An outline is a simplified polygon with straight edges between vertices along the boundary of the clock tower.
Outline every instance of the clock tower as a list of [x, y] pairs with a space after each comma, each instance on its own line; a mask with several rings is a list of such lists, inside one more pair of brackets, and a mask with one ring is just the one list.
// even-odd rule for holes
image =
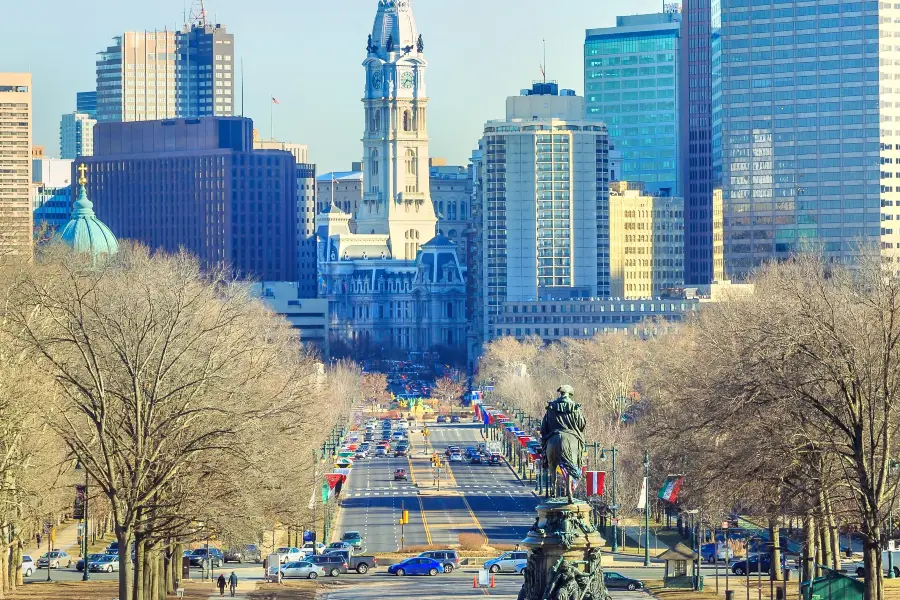
[[427, 65], [424, 54], [424, 42], [416, 27], [410, 0], [379, 0], [372, 33], [366, 46], [367, 56], [363, 64], [366, 80], [364, 99], [365, 123], [363, 142], [364, 175], [362, 204], [356, 216], [358, 234], [388, 235], [392, 259], [415, 260], [419, 247], [434, 238], [437, 220], [430, 194], [427, 122], [427, 98], [425, 76]]

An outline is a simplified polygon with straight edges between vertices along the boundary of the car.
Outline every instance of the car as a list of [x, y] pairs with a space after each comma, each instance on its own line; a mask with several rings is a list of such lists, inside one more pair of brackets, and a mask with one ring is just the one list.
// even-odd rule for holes
[[374, 441], [374, 434], [372, 433], [367, 432], [364, 436], [365, 443], [366, 442]]
[[701, 557], [708, 563], [715, 563], [717, 560], [725, 562], [727, 564], [734, 555], [733, 550], [724, 544], [709, 543], [703, 545], [701, 548]]
[[487, 461], [488, 465], [497, 465], [502, 464], [502, 457], [498, 454], [491, 454]]
[[279, 556], [279, 562], [282, 564], [304, 560], [306, 554], [296, 547], [279, 547], [276, 552]]
[[604, 571], [604, 583], [607, 589], [623, 589], [631, 591], [643, 589], [644, 583], [639, 580], [626, 577], [616, 572]]
[[94, 572], [104, 572], [111, 573], [119, 570], [119, 557], [116, 555], [104, 555], [96, 561], [89, 562], [88, 565], [89, 571]]
[[326, 547], [325, 552], [326, 553], [336, 550], [352, 550], [352, 544], [348, 542], [344, 541], [338, 541], [330, 544]]
[[406, 481], [408, 480], [408, 476], [406, 470], [402, 469], [397, 469], [394, 474], [394, 481], [396, 481], [401, 480]]
[[426, 575], [435, 576], [441, 573], [445, 572], [443, 565], [438, 561], [431, 558], [419, 556], [405, 559], [399, 563], [388, 566], [388, 573], [394, 575], [400, 576], [411, 575]]
[[459, 462], [463, 461], [462, 455], [460, 453], [456, 452], [450, 455], [449, 460], [452, 462]]
[[402, 457], [407, 456], [408, 452], [407, 453], [407, 448], [399, 446], [398, 446], [396, 450], [395, 451], [395, 457]]
[[[757, 572], [768, 573], [771, 569], [771, 555], [767, 553], [761, 555], [761, 560], [759, 554], [752, 554], [746, 558], [732, 563], [731, 568], [733, 574], [740, 575]], [[790, 570], [787, 566], [785, 554], [781, 554], [782, 570]]]
[[341, 541], [350, 544], [354, 550], [362, 550], [364, 546], [364, 541], [360, 532], [358, 531], [347, 531], [341, 536]]
[[104, 551], [105, 554], [118, 554], [119, 550], [119, 545], [118, 541], [114, 541], [107, 546]]
[[473, 455], [478, 453], [478, 449], [474, 447], [467, 447], [465, 450], [464, 455], [465, 453], [466, 458], [469, 458]]
[[21, 569], [23, 576], [28, 577], [38, 568], [30, 555], [23, 555], [22, 560]]
[[400, 431], [393, 431], [392, 436], [395, 441], [399, 441], [405, 439], [406, 435], [404, 432]]
[[[106, 554], [103, 553], [93, 553], [88, 555], [87, 560], [88, 563], [98, 560]], [[76, 571], [82, 571], [84, 567], [85, 562], [83, 558], [79, 558], [76, 563]]]
[[378, 457], [383, 457], [387, 456], [387, 448], [382, 446], [379, 446], [376, 450], [375, 456]]
[[358, 451], [360, 450], [368, 452], [371, 448], [371, 446], [368, 442], [364, 442], [359, 446]]
[[479, 454], [475, 454], [470, 458], [469, 463], [472, 464], [482, 464], [483, 462], [483, 457]]
[[452, 445], [447, 447], [445, 451], [445, 455], [448, 457], [455, 452], [458, 453], [460, 452], [460, 448], [457, 446]]
[[450, 423], [459, 423], [462, 421], [461, 420], [460, 416], [456, 415], [454, 415], [450, 417]]
[[294, 561], [284, 564], [281, 568], [280, 572], [283, 578], [300, 578], [315, 579], [319, 576], [326, 576], [326, 571], [322, 566], [308, 561]]
[[313, 554], [319, 554], [324, 553], [326, 547], [324, 543], [307, 542], [299, 549], [303, 554], [307, 556]]
[[355, 454], [355, 459], [363, 459], [368, 458], [368, 452], [365, 450], [357, 450]]
[[447, 416], [443, 415], [439, 415], [436, 419], [436, 423], [446, 423], [449, 421], [448, 420]]
[[509, 572], [519, 573], [527, 563], [528, 553], [524, 551], [503, 552], [499, 557], [489, 560], [484, 563], [484, 567], [492, 573]]
[[233, 547], [223, 552], [223, 563], [234, 562], [240, 563], [245, 562], [261, 562], [261, 554], [259, 548], [254, 544], [246, 544]]
[[322, 568], [328, 576], [337, 577], [341, 574], [346, 574], [348, 571], [348, 564], [342, 557], [337, 555], [324, 554], [310, 557], [306, 560]]
[[222, 552], [217, 548], [209, 548], [204, 547], [193, 550], [189, 556], [189, 562], [192, 567], [204, 567], [208, 561], [211, 562], [213, 567], [221, 567], [224, 563], [224, 557]]
[[354, 555], [349, 548], [344, 550], [332, 550], [327, 554], [341, 557], [348, 566], [348, 571], [355, 571], [360, 574], [365, 574], [371, 569], [377, 567], [377, 558], [373, 555], [366, 556], [360, 555]]
[[37, 563], [38, 568], [42, 568], [46, 567], [60, 569], [64, 564], [67, 568], [71, 568], [72, 564], [71, 557], [64, 551], [52, 551], [43, 554], [38, 560]]
[[428, 551], [420, 553], [418, 557], [434, 559], [441, 563], [445, 573], [450, 573], [460, 565], [460, 560], [457, 551], [453, 550], [442, 550], [438, 551]]

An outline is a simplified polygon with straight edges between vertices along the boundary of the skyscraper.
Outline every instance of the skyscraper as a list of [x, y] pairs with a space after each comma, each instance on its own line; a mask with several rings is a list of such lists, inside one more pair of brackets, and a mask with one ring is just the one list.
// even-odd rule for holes
[[616, 17], [616, 27], [587, 30], [585, 45], [585, 81], [587, 117], [605, 122], [611, 138], [622, 155], [622, 168], [619, 179], [645, 183], [647, 191], [657, 195], [676, 195], [680, 193], [678, 174], [679, 141], [677, 116], [680, 110], [677, 89], [678, 53], [680, 41], [681, 13], [674, 12]]
[[92, 119], [96, 119], [97, 111], [97, 91], [87, 91], [85, 92], [77, 92], [76, 97], [76, 112], [87, 115]]
[[481, 241], [485, 342], [500, 334], [497, 325], [505, 301], [608, 296], [610, 288], [609, 271], [609, 218], [608, 161], [609, 138], [605, 124], [585, 120], [585, 100], [570, 90], [560, 91], [556, 83], [537, 83], [520, 95], [507, 98], [506, 119], [486, 122], [481, 143], [483, 154], [480, 167]]
[[82, 156], [91, 156], [93, 152], [93, 128], [97, 121], [85, 114], [76, 112], [64, 114], [61, 119], [60, 128], [60, 157], [64, 159], [72, 159]]
[[459, 261], [465, 265], [467, 249], [466, 233], [470, 224], [470, 211], [473, 182], [471, 169], [463, 166], [449, 166], [444, 159], [433, 160], [430, 169], [430, 189], [438, 220], [438, 231], [456, 245]]
[[30, 73], [0, 73], [0, 166], [0, 253], [0, 260], [30, 258], [32, 254], [32, 143], [32, 81]]
[[832, 260], [853, 261], [861, 244], [879, 246], [890, 262], [900, 245], [900, 193], [895, 166], [900, 158], [900, 107], [894, 87], [900, 48], [890, 44], [900, 10], [874, 1], [858, 2], [779, 0], [754, 0], [753, 7], [715, 0], [711, 3], [712, 128], [713, 176], [723, 192], [726, 276], [740, 281], [765, 261], [784, 258], [809, 246], [822, 250]]
[[199, 14], [177, 34], [177, 112], [179, 117], [192, 118], [203, 116], [233, 116], [235, 107], [234, 54], [234, 35], [226, 32], [225, 25], [208, 23], [205, 11], [201, 8]]
[[710, 0], [684, 0], [679, 55], [679, 126], [679, 157], [680, 179], [683, 183], [681, 192], [685, 200], [685, 277], [688, 284], [707, 284], [714, 280], [713, 245], [713, 213], [711, 96], [710, 61]]
[[97, 61], [97, 121], [102, 122], [123, 122], [166, 119], [176, 117], [176, 68], [177, 64], [176, 33], [172, 31], [153, 31], [149, 32], [126, 32], [114, 39], [114, 44], [101, 52]]

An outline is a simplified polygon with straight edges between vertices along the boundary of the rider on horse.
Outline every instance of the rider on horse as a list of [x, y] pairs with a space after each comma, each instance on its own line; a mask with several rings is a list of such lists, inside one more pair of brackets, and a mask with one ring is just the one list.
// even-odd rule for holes
[[548, 403], [541, 427], [541, 442], [548, 472], [552, 475], [554, 483], [556, 478], [556, 468], [559, 467], [565, 476], [568, 501], [572, 503], [572, 492], [581, 476], [581, 470], [585, 448], [584, 433], [586, 426], [586, 421], [581, 408], [573, 399], [574, 391], [570, 385], [563, 385], [558, 388], [559, 397]]

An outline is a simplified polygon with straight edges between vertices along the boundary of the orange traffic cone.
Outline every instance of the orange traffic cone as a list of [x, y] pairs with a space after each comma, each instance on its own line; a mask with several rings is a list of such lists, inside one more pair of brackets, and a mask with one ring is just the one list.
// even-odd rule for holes
[[493, 588], [495, 587], [495, 579], [493, 573], [491, 576], [490, 583], [490, 587]]
[[478, 588], [477, 577], [476, 575], [474, 578], [473, 576], [473, 588]]

